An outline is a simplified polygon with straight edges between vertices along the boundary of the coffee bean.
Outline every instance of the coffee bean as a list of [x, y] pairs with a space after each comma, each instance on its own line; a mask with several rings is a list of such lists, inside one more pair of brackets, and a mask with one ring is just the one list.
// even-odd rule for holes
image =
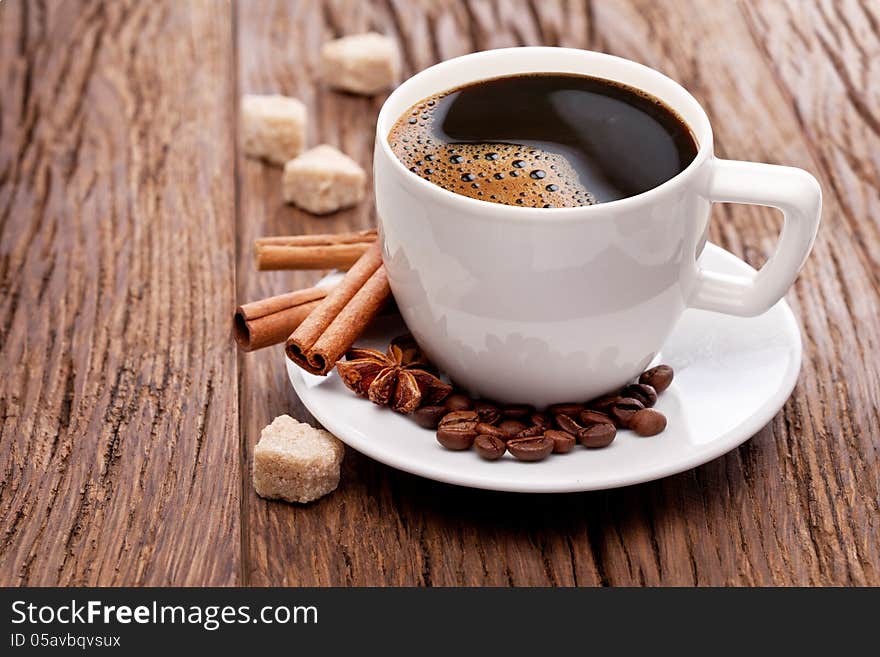
[[643, 404], [638, 400], [633, 398], [621, 398], [609, 408], [609, 414], [614, 420], [617, 426], [623, 428], [628, 428], [628, 421], [636, 412], [644, 408]]
[[470, 449], [473, 443], [476, 434], [474, 432], [460, 431], [456, 429], [450, 429], [438, 428], [436, 436], [439, 443], [447, 449], [455, 451], [462, 451]]
[[665, 430], [667, 422], [666, 417], [661, 413], [653, 409], [644, 409], [635, 413], [629, 420], [629, 428], [641, 436], [646, 437], [655, 435]]
[[644, 372], [639, 378], [639, 382], [645, 384], [650, 385], [655, 389], [657, 393], [661, 393], [667, 389], [673, 380], [674, 372], [670, 366], [666, 365], [659, 365]]
[[470, 448], [477, 434], [476, 427], [479, 418], [474, 411], [466, 410], [449, 412], [440, 421], [437, 432], [437, 439], [445, 448], [453, 450], [465, 450]]
[[444, 405], [448, 412], [468, 410], [473, 409], [473, 402], [466, 394], [460, 393], [454, 393], [447, 397]]
[[608, 394], [590, 401], [585, 404], [587, 408], [603, 412], [607, 412], [608, 409], [622, 397], [618, 393]]
[[503, 456], [507, 448], [504, 441], [494, 436], [486, 435], [478, 435], [474, 441], [474, 448], [478, 455], [484, 459], [491, 461], [497, 460]]
[[586, 448], [600, 448], [609, 445], [614, 439], [616, 435], [616, 428], [611, 424], [600, 423], [584, 429], [578, 435], [578, 439]]
[[526, 404], [498, 404], [489, 400], [474, 400], [462, 392], [455, 392], [446, 399], [444, 404], [421, 407], [411, 414], [418, 426], [437, 429], [437, 441], [447, 449], [466, 450], [473, 447], [481, 458], [492, 461], [500, 459], [508, 451], [517, 459], [523, 461], [539, 461], [554, 453], [567, 454], [578, 441], [588, 448], [602, 448], [612, 443], [619, 428], [630, 429], [642, 436], [653, 436], [663, 431], [667, 423], [666, 416], [650, 407], [656, 403], [659, 393], [668, 388], [673, 378], [672, 367], [660, 365], [642, 373], [638, 382], [626, 385], [618, 392], [610, 393], [584, 403], [559, 403], [549, 406], [545, 412], [537, 412], [534, 406]]
[[490, 424], [496, 424], [499, 420], [501, 416], [497, 405], [484, 400], [479, 400], [474, 402], [473, 408], [479, 416], [481, 421]]
[[558, 428], [573, 435], [577, 435], [579, 431], [583, 428], [579, 423], [570, 416], [562, 414], [557, 416], [554, 418]]
[[550, 438], [554, 442], [553, 453], [567, 453], [573, 448], [576, 442], [575, 437], [567, 432], [559, 430], [549, 430], [544, 433], [544, 436]]
[[509, 435], [498, 427], [484, 422], [479, 422], [476, 426], [476, 430], [478, 434], [492, 436], [504, 440], [510, 439]]
[[647, 384], [638, 383], [625, 386], [621, 391], [621, 396], [637, 399], [647, 408], [653, 406], [657, 400], [657, 392], [653, 387]]
[[533, 406], [524, 404], [509, 404], [501, 407], [500, 409], [502, 417], [510, 419], [521, 419], [528, 418], [531, 414], [535, 412], [535, 408]]
[[605, 413], [588, 409], [580, 412], [579, 417], [580, 423], [585, 427], [589, 427], [598, 424], [608, 424], [613, 425], [615, 421]]
[[441, 418], [448, 412], [444, 406], [424, 406], [413, 412], [412, 417], [416, 424], [424, 428], [431, 429], [436, 429]]
[[548, 428], [550, 427], [550, 420], [545, 414], [541, 413], [533, 413], [530, 417], [530, 421], [533, 426], [538, 426]]
[[459, 423], [467, 421], [473, 422], [475, 426], [479, 422], [479, 418], [475, 411], [468, 409], [463, 410], [449, 411], [441, 418], [439, 425], [441, 426], [453, 423]]
[[540, 435], [544, 435], [545, 429], [543, 426], [533, 425], [522, 430], [516, 434], [516, 438], [523, 437], [531, 437]]
[[503, 420], [496, 426], [510, 436], [515, 436], [519, 433], [527, 428], [527, 425], [517, 420], [509, 419], [507, 420]]
[[545, 459], [553, 450], [555, 441], [542, 435], [538, 436], [525, 438], [519, 438], [512, 440], [507, 443], [507, 448], [516, 459], [523, 461], [539, 461]]
[[563, 403], [551, 405], [547, 408], [547, 412], [553, 416], [561, 414], [577, 417], [581, 410], [583, 410], [583, 405], [575, 403]]

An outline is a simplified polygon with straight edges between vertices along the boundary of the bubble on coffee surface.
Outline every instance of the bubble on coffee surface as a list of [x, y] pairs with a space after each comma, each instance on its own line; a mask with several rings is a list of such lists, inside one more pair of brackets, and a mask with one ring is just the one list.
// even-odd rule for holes
[[596, 203], [594, 196], [581, 185], [576, 172], [563, 155], [532, 146], [506, 143], [445, 143], [438, 139], [433, 127], [434, 113], [445, 94], [438, 94], [413, 106], [396, 122], [389, 135], [389, 143], [398, 157], [410, 171], [443, 188], [474, 199], [515, 206], [544, 208], [585, 206]]

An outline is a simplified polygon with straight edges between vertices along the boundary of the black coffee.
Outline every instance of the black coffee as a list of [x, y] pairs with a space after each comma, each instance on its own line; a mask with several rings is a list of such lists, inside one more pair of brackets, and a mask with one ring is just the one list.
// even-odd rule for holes
[[639, 90], [603, 79], [575, 75], [547, 73], [504, 77], [482, 81], [431, 96], [410, 107], [396, 122], [388, 137], [393, 152], [414, 173], [448, 190], [477, 199], [504, 204], [537, 207], [574, 207], [622, 199], [650, 190], [677, 175], [691, 163], [698, 152], [695, 139], [682, 119], [661, 101]]

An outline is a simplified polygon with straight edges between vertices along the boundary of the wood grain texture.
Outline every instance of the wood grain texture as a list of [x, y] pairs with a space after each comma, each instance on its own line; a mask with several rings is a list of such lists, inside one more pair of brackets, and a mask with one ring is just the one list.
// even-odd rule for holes
[[215, 3], [4, 2], [0, 7], [0, 71], [2, 118], [0, 126], [0, 411], [0, 585], [232, 584], [240, 572], [236, 359], [229, 347], [229, 312], [234, 304], [234, 227], [231, 41], [229, 6]]
[[[880, 375], [880, 164], [880, 55], [880, 7], [870, 0], [593, 0], [374, 0], [276, 0], [226, 3], [1, 3], [0, 16], [0, 350], [5, 378], [0, 380], [0, 583], [338, 585], [880, 585]], [[370, 170], [375, 120], [384, 97], [364, 98], [329, 91], [318, 78], [318, 52], [324, 40], [369, 29], [393, 35], [402, 47], [405, 77], [445, 58], [490, 47], [541, 44], [593, 48], [640, 61], [677, 79], [699, 98], [714, 123], [719, 156], [801, 166], [819, 177], [825, 193], [823, 224], [814, 252], [788, 298], [803, 327], [805, 356], [799, 383], [783, 410], [748, 443], [707, 465], [663, 480], [620, 490], [572, 495], [510, 495], [442, 485], [393, 470], [348, 449], [339, 491], [309, 506], [293, 506], [256, 498], [250, 481], [251, 453], [261, 428], [282, 412], [312, 422], [287, 382], [281, 347], [235, 356], [230, 337], [231, 310], [238, 304], [312, 284], [322, 272], [256, 272], [251, 245], [257, 236], [364, 229], [376, 224], [372, 202], [320, 219], [281, 203], [279, 170], [237, 153], [237, 100], [241, 93], [285, 93], [302, 99], [310, 109], [309, 144], [335, 144]], [[781, 222], [774, 210], [721, 204], [715, 208], [711, 239], [757, 266], [772, 252]]]
[[880, 186], [880, 4], [870, 1], [822, 2], [805, 5], [796, 2], [750, 3], [743, 6], [749, 26], [783, 93], [822, 179], [828, 201], [823, 234], [827, 250], [818, 252], [819, 276], [814, 288], [800, 287], [825, 307], [825, 315], [820, 321], [818, 307], [812, 313], [806, 305], [803, 313], [812, 341], [811, 386], [804, 399], [809, 421], [825, 449], [810, 465], [809, 475], [816, 483], [815, 498], [826, 507], [813, 520], [829, 543], [819, 542], [819, 566], [834, 580], [878, 584], [880, 574], [880, 416]]
[[[703, 510], [657, 535], [659, 545], [686, 537], [690, 554], [697, 554], [708, 530], [717, 565], [695, 557], [693, 579], [698, 583], [816, 584], [876, 582], [880, 555], [868, 536], [877, 519], [876, 404], [869, 395], [851, 396], [856, 388], [875, 388], [877, 373], [862, 359], [877, 342], [877, 292], [870, 265], [858, 254], [862, 247], [842, 225], [841, 200], [830, 189], [813, 147], [803, 133], [791, 99], [800, 90], [782, 85], [739, 8], [731, 3], [675, 3], [676, 10], [648, 3], [597, 3], [596, 18], [609, 50], [662, 69], [691, 89], [707, 109], [714, 123], [719, 156], [797, 165], [818, 174], [826, 191], [823, 226], [812, 256], [788, 298], [801, 320], [805, 335], [806, 357], [797, 388], [780, 415], [752, 440], [734, 452], [693, 472], [701, 487], [695, 490]], [[712, 239], [757, 266], [765, 260], [775, 245], [778, 221], [774, 211], [738, 206], [716, 207]]]
[[[282, 345], [240, 357], [241, 448], [244, 477], [242, 484], [243, 523], [244, 584], [281, 585], [335, 583], [383, 583], [386, 579], [369, 575], [381, 572], [375, 560], [383, 543], [396, 543], [396, 516], [369, 511], [376, 521], [364, 524], [366, 494], [362, 481], [379, 466], [349, 450], [344, 463], [343, 481], [338, 493], [307, 507], [268, 503], [256, 496], [251, 485], [252, 451], [262, 428], [283, 412], [314, 423], [294, 394], [286, 375]], [[269, 3], [240, 3], [237, 24], [241, 93], [282, 93], [298, 97], [307, 104], [309, 113], [308, 145], [330, 142], [371, 171], [374, 122], [383, 98], [366, 98], [330, 92], [316, 81], [320, 43], [339, 34], [334, 26], [337, 20], [349, 20], [357, 32], [372, 26], [367, 3], [349, 3], [323, 6], [315, 2]], [[322, 219], [281, 203], [281, 170], [250, 160], [240, 160], [238, 293], [244, 301], [314, 284], [325, 272], [256, 272], [251, 244], [259, 236], [325, 232], [367, 228], [375, 225], [372, 197], [357, 207]], [[395, 583], [406, 584], [412, 564], [397, 551], [386, 558], [401, 575]], [[375, 26], [381, 31], [389, 29], [389, 23]]]

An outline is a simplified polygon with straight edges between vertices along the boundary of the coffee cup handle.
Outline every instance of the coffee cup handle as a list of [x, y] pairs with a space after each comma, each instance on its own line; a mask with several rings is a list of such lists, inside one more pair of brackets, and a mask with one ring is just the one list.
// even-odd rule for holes
[[820, 187], [816, 179], [804, 170], [789, 167], [758, 163], [717, 159], [712, 159], [706, 163], [710, 168], [705, 196], [713, 202], [741, 203], [774, 207], [783, 212], [784, 223], [775, 252], [759, 271], [750, 276], [737, 276], [698, 268], [696, 280], [688, 301], [689, 307], [742, 316], [753, 316], [764, 312], [780, 300], [791, 286], [811, 249], [819, 226], [822, 200]]

